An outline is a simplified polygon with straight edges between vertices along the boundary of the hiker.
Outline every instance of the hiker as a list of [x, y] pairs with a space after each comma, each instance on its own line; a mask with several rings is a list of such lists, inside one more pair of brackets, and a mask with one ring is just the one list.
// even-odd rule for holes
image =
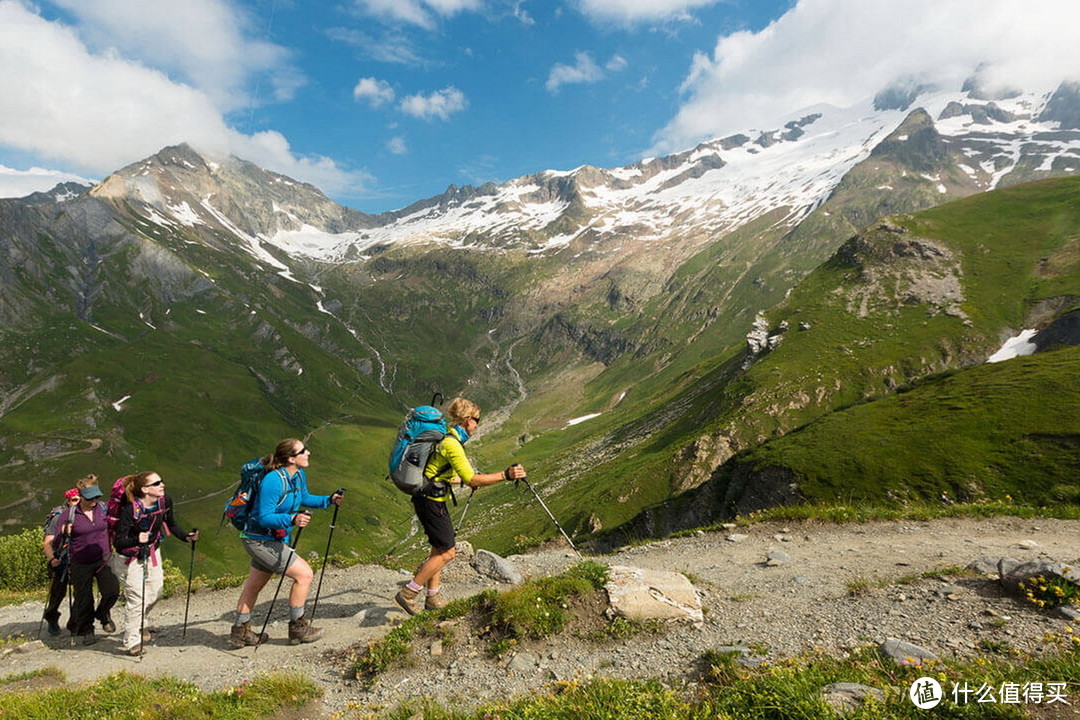
[[[62, 517], [63, 531], [69, 537], [70, 579], [74, 593], [74, 609], [67, 626], [74, 636], [80, 636], [84, 645], [95, 643], [94, 620], [98, 621], [105, 633], [113, 633], [116, 628], [111, 616], [111, 610], [119, 596], [119, 582], [109, 563], [111, 552], [109, 545], [106, 507], [101, 500], [103, 494], [94, 476], [89, 477], [79, 482], [79, 503], [67, 509]], [[96, 580], [100, 597], [95, 610], [93, 584]]]
[[343, 495], [339, 493], [328, 495], [311, 495], [308, 490], [305, 469], [309, 466], [311, 452], [300, 439], [281, 440], [272, 455], [261, 459], [266, 472], [259, 483], [246, 531], [241, 532], [241, 542], [251, 558], [251, 565], [238, 602], [236, 618], [228, 640], [234, 649], [266, 642], [267, 634], [255, 634], [250, 627], [251, 613], [261, 590], [274, 574], [281, 573], [293, 580], [289, 596], [289, 617], [288, 636], [290, 644], [310, 643], [319, 639], [323, 630], [312, 626], [305, 616], [305, 604], [313, 577], [312, 568], [288, 544], [293, 528], [303, 528], [310, 522], [310, 513], [300, 512], [301, 508], [325, 509], [332, 504], [341, 505]]
[[170, 534], [186, 542], [195, 542], [198, 538], [198, 531], [189, 533], [180, 528], [174, 517], [172, 499], [166, 494], [164, 481], [157, 472], [143, 472], [126, 477], [124, 493], [127, 501], [121, 508], [114, 541], [116, 552], [126, 558], [124, 589], [126, 612], [123, 646], [126, 652], [133, 656], [141, 655], [151, 636], [145, 625], [145, 618], [160, 596], [164, 582], [160, 545], [163, 535]]
[[[64, 493], [65, 503], [50, 510], [45, 523], [43, 543], [43, 552], [47, 561], [50, 580], [47, 602], [43, 615], [50, 635], [59, 635], [61, 630], [59, 623], [60, 614], [59, 610], [67, 590], [68, 582], [68, 538], [61, 530], [61, 517], [64, 511], [77, 505], [79, 500], [79, 491], [77, 487], [68, 490]], [[95, 480], [97, 476], [87, 476]]]
[[456, 555], [455, 530], [446, 505], [446, 499], [452, 495], [451, 484], [464, 484], [473, 489], [506, 480], [523, 478], [526, 474], [523, 466], [515, 464], [498, 473], [477, 473], [466, 456], [462, 446], [476, 430], [481, 416], [480, 407], [465, 398], [455, 398], [450, 404], [447, 412], [450, 426], [444, 439], [437, 444], [424, 469], [424, 476], [428, 482], [412, 499], [416, 514], [427, 535], [431, 549], [429, 556], [419, 567], [415, 575], [395, 596], [395, 602], [412, 616], [420, 612], [418, 597], [421, 590], [427, 588], [423, 609], [436, 609], [444, 607], [447, 603], [441, 595], [441, 571]]

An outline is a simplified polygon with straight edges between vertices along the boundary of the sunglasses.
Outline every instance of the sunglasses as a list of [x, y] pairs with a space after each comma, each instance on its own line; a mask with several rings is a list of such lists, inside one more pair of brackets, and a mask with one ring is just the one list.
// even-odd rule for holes
[[160, 486], [164, 484], [164, 480], [163, 479], [159, 479], [159, 480], [152, 483], [148, 483], [142, 487], [155, 487]]
[[469, 417], [471, 418], [467, 418], [473, 420], [478, 425], [480, 422], [480, 417], [472, 416]]
[[310, 449], [306, 448], [307, 447], [302, 447], [300, 450], [293, 454], [289, 456], [292, 457], [296, 457], [311, 452]]

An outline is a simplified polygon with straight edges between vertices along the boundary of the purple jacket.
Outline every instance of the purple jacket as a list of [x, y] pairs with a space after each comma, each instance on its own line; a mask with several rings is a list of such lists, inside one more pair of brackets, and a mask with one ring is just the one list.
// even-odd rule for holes
[[71, 516], [66, 510], [62, 517], [62, 522], [66, 524], [70, 516], [72, 525], [70, 547], [70, 557], [73, 562], [83, 564], [100, 562], [109, 556], [110, 552], [106, 507], [99, 502], [94, 509], [92, 522], [84, 512], [76, 507]]

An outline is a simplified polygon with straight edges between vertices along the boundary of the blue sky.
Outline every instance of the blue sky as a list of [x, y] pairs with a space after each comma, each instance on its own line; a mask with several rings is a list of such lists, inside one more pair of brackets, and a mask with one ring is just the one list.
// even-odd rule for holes
[[1080, 77], [1080, 3], [1066, 0], [586, 0], [0, 0], [0, 196], [18, 196], [71, 176], [98, 179], [169, 144], [186, 141], [210, 153], [232, 153], [318, 186], [336, 201], [369, 213], [392, 209], [440, 193], [448, 186], [502, 181], [547, 169], [570, 169], [584, 163], [612, 168], [748, 127], [770, 128], [798, 110], [820, 102], [853, 105], [898, 79], [958, 84], [982, 62], [1002, 82], [1049, 86], [1064, 77]]

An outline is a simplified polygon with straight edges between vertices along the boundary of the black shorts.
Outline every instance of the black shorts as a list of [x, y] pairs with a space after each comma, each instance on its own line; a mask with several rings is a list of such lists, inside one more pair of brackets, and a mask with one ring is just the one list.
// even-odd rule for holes
[[421, 495], [415, 495], [412, 499], [416, 514], [428, 538], [430, 545], [437, 550], [445, 550], [456, 546], [456, 535], [446, 502], [435, 501]]

